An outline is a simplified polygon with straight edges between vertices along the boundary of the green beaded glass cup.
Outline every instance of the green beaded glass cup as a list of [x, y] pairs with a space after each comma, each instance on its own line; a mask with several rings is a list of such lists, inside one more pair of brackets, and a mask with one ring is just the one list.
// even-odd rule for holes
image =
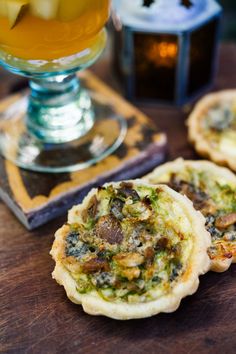
[[20, 167], [39, 172], [70, 172], [86, 168], [108, 156], [120, 146], [126, 134], [126, 121], [115, 113], [111, 104], [105, 97], [95, 94], [82, 86], [76, 73], [91, 65], [100, 55], [106, 45], [106, 33], [104, 26], [109, 16], [110, 0], [1, 0], [0, 5], [0, 64], [8, 70], [16, 74], [28, 77], [30, 81], [30, 92], [7, 106], [5, 110], [0, 112], [0, 151], [3, 156]]

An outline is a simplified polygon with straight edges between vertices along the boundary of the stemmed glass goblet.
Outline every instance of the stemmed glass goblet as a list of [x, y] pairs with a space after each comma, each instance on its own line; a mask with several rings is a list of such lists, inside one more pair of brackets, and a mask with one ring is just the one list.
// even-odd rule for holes
[[122, 142], [126, 133], [126, 124], [123, 118], [115, 114], [111, 105], [105, 98], [90, 92], [82, 87], [76, 73], [91, 65], [100, 55], [105, 46], [106, 40], [106, 32], [104, 28], [109, 16], [110, 8], [110, 0], [0, 0], [0, 64], [11, 72], [28, 77], [31, 91], [26, 96], [7, 105], [6, 109], [0, 111], [0, 150], [2, 155], [20, 167], [39, 172], [68, 172], [78, 170], [90, 166], [111, 154]]

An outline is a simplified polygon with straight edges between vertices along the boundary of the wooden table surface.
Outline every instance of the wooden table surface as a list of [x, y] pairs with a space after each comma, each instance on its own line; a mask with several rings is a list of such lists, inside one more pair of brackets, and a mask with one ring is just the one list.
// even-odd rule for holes
[[[0, 301], [0, 353], [7, 353], [111, 353], [115, 354], [122, 353], [178, 353], [182, 354], [193, 353], [236, 353], [236, 265], [232, 266], [228, 271], [222, 274], [210, 273], [202, 277], [198, 292], [194, 295], [183, 300], [180, 307], [174, 314], [161, 314], [148, 319], [121, 322], [102, 317], [92, 317], [84, 313], [80, 306], [73, 305], [67, 298], [63, 288], [57, 285], [51, 278], [51, 274], [54, 264], [49, 255], [55, 230], [66, 220], [65, 216], [33, 232], [29, 232], [20, 224], [3, 203], [0, 202], [0, 266], [1, 272]], [[169, 160], [178, 157], [192, 158], [196, 156], [186, 139], [185, 119], [189, 109], [182, 110], [142, 106], [141, 109], [146, 113], [168, 134], [169, 142]], [[231, 88], [236, 87], [236, 44], [228, 44], [221, 47], [220, 62], [220, 67], [215, 89]], [[0, 75], [0, 98], [25, 86], [26, 81], [1, 70]], [[106, 58], [95, 65], [93, 69], [98, 75], [107, 81], [116, 84]]]

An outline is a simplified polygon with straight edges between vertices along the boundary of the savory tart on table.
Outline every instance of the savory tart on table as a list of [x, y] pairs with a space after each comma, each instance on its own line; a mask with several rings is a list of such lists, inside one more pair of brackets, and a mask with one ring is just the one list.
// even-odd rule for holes
[[236, 90], [227, 90], [207, 95], [198, 103], [190, 116], [188, 121], [189, 133], [189, 138], [200, 155], [205, 156], [209, 158], [216, 163], [230, 167], [232, 170], [236, 171]]
[[211, 261], [211, 270], [221, 272], [227, 270], [232, 262], [236, 262], [236, 175], [226, 168], [220, 167], [208, 161], [186, 161], [180, 158], [172, 162], [167, 163], [157, 168], [143, 179], [152, 184], [164, 183], [180, 193], [187, 196], [193, 203], [194, 207], [198, 210], [202, 212], [206, 219], [206, 229], [211, 233], [211, 247], [207, 250]]
[[195, 210], [191, 202], [185, 197], [166, 186], [152, 185], [138, 180], [118, 183], [110, 183], [91, 191], [81, 204], [75, 207], [69, 212], [68, 223], [57, 231], [51, 253], [56, 263], [53, 276], [59, 284], [63, 285], [68, 296], [74, 303], [81, 304], [86, 312], [93, 315], [104, 315], [112, 318], [124, 320], [128, 319], [149, 317], [160, 312], [171, 312], [177, 309], [182, 298], [193, 293], [197, 290], [199, 282], [199, 275], [203, 274], [209, 270], [210, 262], [207, 252], [210, 242], [210, 236], [205, 227], [205, 220], [201, 213]]

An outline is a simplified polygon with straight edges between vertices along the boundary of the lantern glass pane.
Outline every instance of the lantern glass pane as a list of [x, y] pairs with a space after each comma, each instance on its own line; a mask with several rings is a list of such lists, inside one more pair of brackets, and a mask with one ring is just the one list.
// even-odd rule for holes
[[176, 76], [176, 72], [178, 57], [178, 38], [176, 35], [164, 34], [136, 33], [134, 35], [134, 66], [135, 88], [135, 95], [137, 99], [152, 99], [164, 101], [173, 101], [175, 98]]
[[199, 29], [193, 32], [190, 37], [190, 58], [189, 75], [189, 79], [187, 93], [189, 96], [198, 91], [210, 83], [212, 78], [215, 60], [214, 56], [215, 54], [215, 48], [216, 38], [218, 26], [218, 19], [214, 19]]

